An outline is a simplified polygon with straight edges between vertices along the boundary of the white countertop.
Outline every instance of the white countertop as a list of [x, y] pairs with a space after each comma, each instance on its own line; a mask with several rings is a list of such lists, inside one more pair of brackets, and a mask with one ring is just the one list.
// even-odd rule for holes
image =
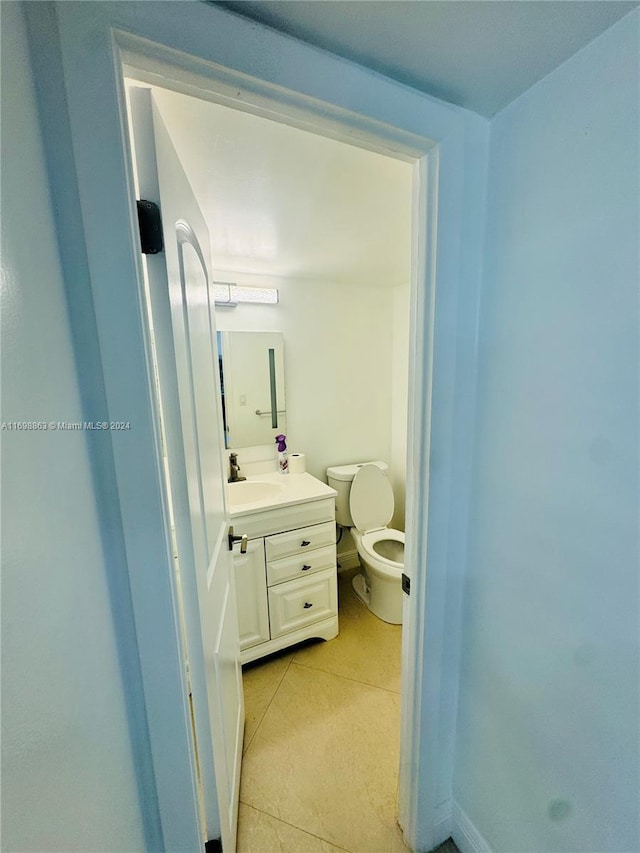
[[[281, 474], [277, 472], [249, 475], [244, 482], [260, 482], [273, 484], [279, 488], [276, 494], [250, 502], [229, 505], [229, 513], [232, 518], [297, 504], [335, 497], [338, 493], [329, 486], [308, 473], [288, 474]], [[228, 494], [237, 486], [233, 483], [227, 483]]]

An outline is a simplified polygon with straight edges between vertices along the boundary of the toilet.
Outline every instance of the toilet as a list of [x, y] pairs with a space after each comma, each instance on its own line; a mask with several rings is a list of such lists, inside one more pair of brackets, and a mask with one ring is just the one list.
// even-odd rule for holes
[[392, 517], [394, 509], [393, 491], [387, 475], [388, 466], [383, 462], [376, 461], [366, 463], [337, 466], [326, 469], [329, 485], [337, 491], [336, 504], [336, 520], [339, 525], [350, 528], [364, 572], [355, 576], [352, 583], [355, 593], [377, 617], [388, 623], [401, 624], [403, 606], [401, 580], [404, 568], [404, 533], [387, 526]]

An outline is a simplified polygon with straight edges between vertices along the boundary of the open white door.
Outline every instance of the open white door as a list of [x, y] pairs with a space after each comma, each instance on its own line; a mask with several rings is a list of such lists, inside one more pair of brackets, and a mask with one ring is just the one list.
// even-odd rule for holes
[[178, 596], [182, 595], [183, 627], [190, 677], [194, 723], [194, 773], [198, 777], [204, 823], [203, 840], [221, 837], [225, 853], [235, 851], [244, 713], [237, 614], [225, 490], [226, 470], [223, 451], [223, 431], [213, 304], [209, 236], [207, 226], [149, 89], [135, 88], [129, 92], [137, 174], [141, 196], [160, 205], [164, 236], [164, 253], [146, 257], [148, 277], [148, 306], [155, 344], [159, 400], [165, 440], [167, 490], [170, 496], [179, 566]]

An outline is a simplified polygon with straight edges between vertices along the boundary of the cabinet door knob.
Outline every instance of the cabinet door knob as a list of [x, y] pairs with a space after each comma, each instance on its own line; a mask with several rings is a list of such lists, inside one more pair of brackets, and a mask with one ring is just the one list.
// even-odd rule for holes
[[312, 603], [306, 602], [305, 602], [303, 606], [305, 610], [306, 609], [310, 608], [314, 605]]
[[312, 568], [311, 565], [306, 564], [301, 567], [301, 571], [306, 571]]
[[311, 544], [312, 543], [308, 540], [303, 540], [301, 543], [301, 547], [305, 547]]

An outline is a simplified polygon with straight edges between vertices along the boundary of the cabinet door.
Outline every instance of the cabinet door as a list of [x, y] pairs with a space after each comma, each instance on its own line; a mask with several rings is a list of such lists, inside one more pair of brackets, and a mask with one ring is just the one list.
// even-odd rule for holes
[[264, 539], [249, 540], [246, 554], [240, 553], [240, 543], [235, 544], [233, 558], [234, 566], [240, 640], [240, 649], [244, 650], [270, 639], [264, 549]]

